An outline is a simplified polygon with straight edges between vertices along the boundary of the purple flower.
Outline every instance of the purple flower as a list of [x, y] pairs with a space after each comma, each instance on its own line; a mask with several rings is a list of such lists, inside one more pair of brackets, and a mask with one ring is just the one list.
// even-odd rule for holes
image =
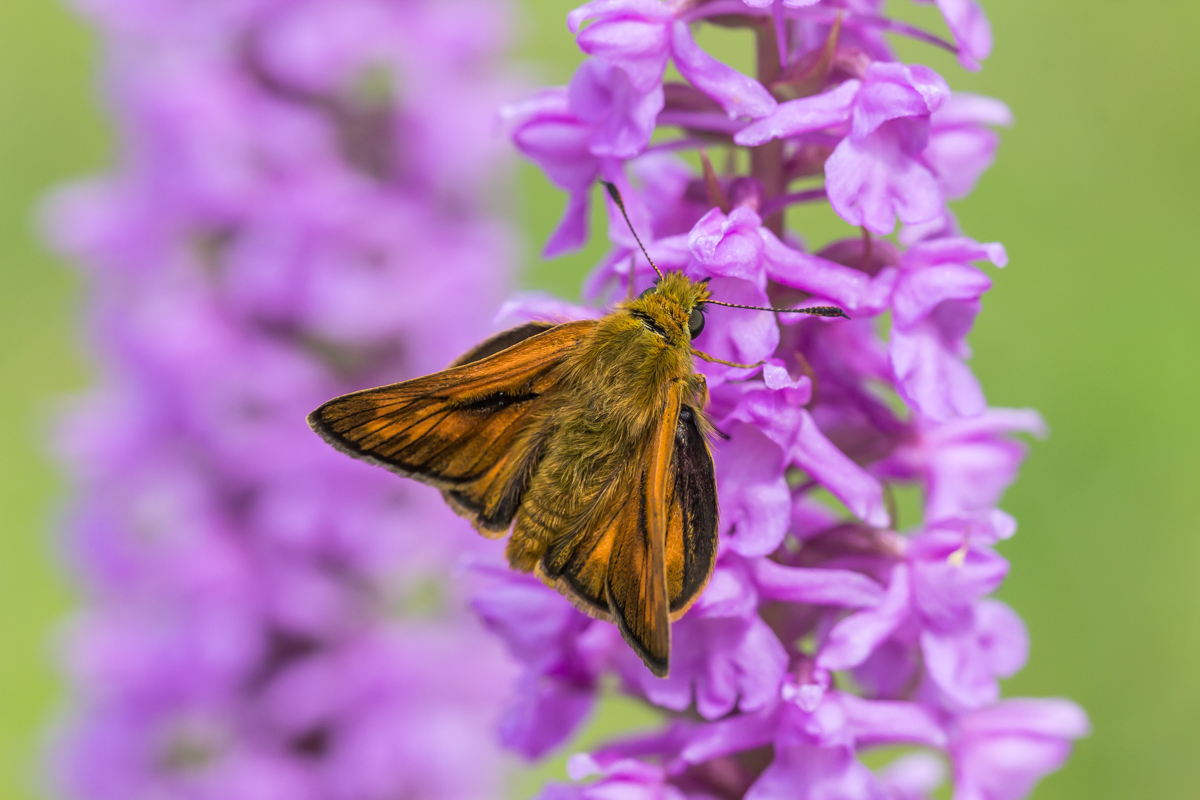
[[1010, 126], [1013, 122], [1012, 114], [1006, 105], [998, 100], [968, 93], [957, 92], [952, 94], [940, 108], [931, 115], [931, 126], [929, 143], [922, 155], [937, 177], [944, 197], [948, 200], [959, 199], [970, 194], [980, 176], [993, 163], [1000, 138], [989, 126]]
[[592, 155], [588, 146], [591, 128], [569, 109], [566, 89], [548, 89], [537, 97], [506, 110], [506, 114], [520, 120], [512, 133], [513, 141], [522, 153], [540, 166], [552, 182], [569, 193], [569, 200], [562, 220], [545, 246], [543, 253], [546, 258], [582, 246], [587, 237], [588, 196], [591, 184], [601, 172], [601, 160]]
[[940, 424], [922, 424], [915, 427], [912, 439], [897, 446], [890, 456], [877, 465], [878, 474], [903, 480], [918, 480], [928, 487], [925, 514], [931, 520], [983, 510], [995, 505], [1012, 482], [1027, 450], [1024, 444], [1011, 438], [1011, 434], [1022, 432], [1045, 436], [1046, 428], [1040, 416], [1033, 410], [996, 409], [992, 408], [975, 417], [950, 421]]
[[615, 642], [611, 632], [573, 608], [564, 598], [534, 578], [502, 570], [492, 573], [491, 587], [477, 594], [472, 604], [484, 624], [504, 641], [510, 653], [524, 668], [512, 700], [501, 721], [500, 738], [503, 744], [529, 759], [538, 758], [568, 739], [592, 709], [598, 678]]
[[[742, 384], [738, 389], [739, 395], [731, 410], [719, 417], [720, 424], [743, 422], [753, 425], [782, 450], [786, 465], [793, 465], [803, 470], [845, 503], [855, 515], [871, 524], [882, 526], [887, 524], [888, 516], [883, 504], [882, 490], [873, 477], [839, 451], [821, 432], [810, 415], [803, 407], [811, 398], [811, 381], [805, 377], [793, 380], [782, 366], [770, 363], [763, 370], [764, 384]], [[780, 542], [775, 539], [770, 547], [754, 555], [764, 555], [774, 550]]]
[[768, 279], [806, 292], [821, 302], [838, 304], [852, 312], [876, 313], [884, 307], [891, 274], [873, 280], [862, 272], [796, 249], [785, 244], [771, 231], [763, 226], [761, 216], [750, 208], [739, 206], [726, 215], [716, 208], [711, 210], [695, 224], [689, 235], [688, 244], [695, 260], [688, 271], [696, 277], [737, 278], [748, 281], [764, 292]]
[[892, 233], [897, 215], [903, 223], [921, 223], [940, 216], [943, 200], [934, 175], [920, 158], [929, 141], [930, 115], [941, 107], [951, 92], [943, 79], [927, 67], [878, 62], [870, 65], [861, 81], [852, 79], [826, 93], [782, 103], [772, 116], [749, 125], [733, 137], [741, 145], [757, 145], [776, 138], [797, 136], [831, 128], [850, 128], [825, 164], [826, 190], [834, 210], [849, 224], [860, 225], [877, 234]]
[[676, 20], [669, 6], [652, 0], [594, 0], [568, 14], [568, 27], [577, 33], [584, 22], [591, 21], [590, 25], [579, 34], [577, 40], [582, 50], [620, 68], [641, 92], [656, 92], [662, 97], [662, 77], [669, 57], [686, 81], [719, 104], [730, 117], [761, 118], [775, 109], [776, 101], [759, 82], [731, 68], [704, 52], [696, 43], [686, 22]]
[[[968, 69], [976, 70], [980, 69], [980, 62], [987, 58], [992, 48], [992, 37], [990, 25], [979, 5], [973, 0], [935, 0], [959, 48], [959, 59], [961, 64]], [[917, 2], [930, 2], [930, 0], [917, 0]]]
[[745, 565], [732, 556], [718, 566], [706, 592], [684, 619], [673, 627], [673, 645], [681, 656], [673, 663], [671, 675], [664, 680], [655, 677], [639, 662], [629, 659], [626, 680], [655, 705], [676, 711], [683, 711], [693, 706], [704, 719], [717, 719], [736, 709], [747, 713], [774, 705], [787, 668], [787, 653], [773, 631], [757, 614], [758, 599]]
[[830, 693], [811, 711], [796, 702], [784, 702], [774, 744], [777, 757], [746, 794], [747, 800], [761, 800], [782, 796], [842, 796], [883, 797], [880, 779], [855, 758], [855, 747], [881, 741], [940, 746], [946, 739], [935, 718], [926, 710], [915, 704], [884, 701], [868, 701], [849, 695]]
[[507, 117], [520, 120], [511, 135], [520, 150], [543, 168], [554, 183], [570, 193], [565, 216], [544, 249], [547, 258], [581, 246], [587, 237], [588, 188], [598, 175], [627, 189], [615, 159], [627, 159], [640, 154], [647, 146], [664, 103], [663, 76], [669, 60], [698, 90], [721, 106], [730, 118], [764, 116], [776, 108], [776, 101], [761, 84], [711, 57], [696, 44], [685, 21], [677, 21], [669, 7], [654, 0], [595, 0], [571, 12], [567, 21], [582, 50], [593, 56], [580, 66], [566, 89], [548, 90], [527, 102], [507, 109]]
[[569, 107], [588, 128], [588, 152], [595, 157], [630, 157], [639, 153], [649, 140], [658, 113], [663, 107], [663, 93], [660, 85], [655, 81], [656, 91], [648, 93], [639, 92], [636, 85], [625, 70], [599, 59], [589, 59], [583, 63], [572, 78], [567, 93]]
[[615, 797], [624, 800], [686, 800], [688, 796], [677, 787], [669, 784], [667, 773], [663, 768], [634, 759], [624, 759], [602, 766], [593, 759], [581, 754], [573, 757], [568, 763], [568, 771], [571, 778], [576, 781], [598, 775], [600, 779], [585, 787], [551, 786], [539, 796], [539, 800], [608, 800]]
[[[589, 57], [568, 89], [536, 97], [513, 138], [570, 195], [567, 218], [550, 240], [554, 250], [583, 242], [587, 195], [598, 176], [617, 184], [647, 251], [659, 268], [704, 281], [719, 302], [780, 309], [782, 313], [709, 304], [696, 349], [736, 365], [704, 362], [720, 510], [718, 563], [711, 584], [674, 626], [670, 675], [655, 679], [603, 621], [588, 620], [544, 586], [522, 584], [528, 605], [481, 594], [477, 610], [525, 665], [514, 704], [523, 723], [509, 745], [525, 754], [546, 751], [575, 731], [607, 673], [616, 673], [622, 691], [661, 709], [670, 721], [656, 732], [613, 742], [572, 760], [572, 779], [598, 775], [590, 784], [548, 789], [546, 798], [854, 798], [924, 800], [942, 784], [947, 759], [957, 800], [1015, 800], [1064, 759], [1087, 719], [1066, 701], [1001, 701], [999, 681], [1020, 671], [1028, 656], [1029, 637], [1016, 611], [992, 597], [1010, 568], [999, 550], [1017, 524], [996, 506], [1027, 452], [1016, 434], [1044, 432], [1036, 412], [989, 408], [969, 364], [968, 335], [993, 279], [977, 263], [1006, 264], [1002, 245], [978, 243], [963, 232], [946, 202], [968, 195], [996, 155], [995, 127], [1012, 123], [1007, 107], [993, 99], [951, 92], [946, 81], [927, 67], [901, 63], [882, 34], [901, 34], [954, 51], [963, 65], [975, 69], [992, 47], [988, 24], [972, 0], [938, 2], [955, 42], [883, 16], [878, 2], [728, 0], [676, 5], [641, 0], [597, 0], [572, 12], [568, 25]], [[655, 273], [610, 201], [608, 236], [614, 246], [587, 281], [586, 297], [617, 300], [653, 285]], [[691, 30], [711, 24], [755, 30], [757, 79], [738, 74], [699, 49]], [[785, 224], [791, 205], [825, 201], [853, 229], [814, 253]], [[923, 497], [921, 520], [901, 532], [889, 506], [892, 486], [917, 488]], [[898, 745], [917, 749], [876, 770], [865, 766], [863, 749]], [[839, 306], [851, 320], [804, 317], [787, 311], [818, 304]], [[538, 300], [524, 305], [574, 317], [599, 314]], [[672, 152], [702, 147], [701, 170], [693, 171]], [[671, 63], [683, 81], [662, 83]]]
[[911, 540], [903, 542], [905, 561], [890, 568], [887, 591], [875, 604], [841, 619], [829, 631], [815, 661], [818, 668], [831, 671], [858, 668], [861, 681], [888, 696], [895, 694], [897, 677], [910, 678], [919, 651], [930, 691], [937, 693], [937, 705], [951, 709], [976, 708], [996, 700], [1000, 694], [996, 679], [1012, 675], [1024, 665], [1028, 644], [1023, 624], [1006, 605], [984, 597], [996, 589], [1008, 571], [1008, 564], [991, 549], [995, 542], [1010, 535], [1015, 527], [1010, 518], [998, 511], [973, 518], [952, 518], [934, 523]]
[[969, 353], [964, 340], [980, 307], [980, 297], [992, 286], [989, 278], [969, 262], [985, 259], [1000, 267], [1008, 263], [1005, 251], [999, 244], [981, 245], [962, 237], [937, 239], [915, 245], [902, 256], [893, 298], [894, 324], [889, 347], [899, 393], [912, 406], [928, 417], [940, 421], [957, 416], [974, 416], [983, 412], [986, 404], [978, 383], [962, 361]]
[[1026, 797], [1040, 778], [1060, 767], [1069, 755], [1072, 740], [1087, 735], [1090, 727], [1085, 713], [1072, 702], [1060, 699], [1013, 699], [973, 712], [960, 718], [951, 747], [955, 765], [956, 800], [1016, 800]]
[[51, 766], [58, 789], [67, 797], [476, 798], [499, 791], [502, 758], [492, 736], [514, 673], [500, 646], [466, 609], [467, 580], [452, 573], [463, 552], [496, 552], [446, 508], [436, 493], [328, 452], [303, 423], [308, 409], [336, 394], [441, 368], [489, 330], [458, 319], [488, 320], [508, 279], [513, 235], [481, 198], [498, 151], [489, 123], [507, 88], [495, 65], [503, 45], [504, 4], [341, 2], [185, 6], [152, 0], [88, 6], [107, 49], [109, 100], [122, 134], [119, 171], [60, 193], [46, 209], [48, 235], [90, 278], [88, 330], [99, 382], [63, 419], [57, 446], [77, 485], [62, 548], [84, 598], [65, 635], [62, 654], [76, 706], [56, 734]]
[[920, 646], [931, 683], [943, 694], [944, 704], [950, 707], [976, 708], [1000, 698], [996, 679], [1011, 677], [1026, 664], [1028, 648], [1027, 635], [1022, 621], [1008, 606], [994, 599], [983, 599], [968, 609], [970, 617], [955, 630], [941, 631], [930, 628], [921, 633]]
[[748, 716], [734, 717], [704, 726], [691, 734], [679, 757], [685, 763], [697, 764], [750, 747], [774, 744], [775, 759], [744, 794], [749, 800], [786, 796], [809, 797], [884, 797], [882, 782], [854, 756], [857, 745], [869, 746], [883, 741], [943, 747], [947, 737], [934, 715], [915, 703], [866, 700], [839, 692], [828, 692], [816, 699], [785, 686], [784, 699], [775, 709]]

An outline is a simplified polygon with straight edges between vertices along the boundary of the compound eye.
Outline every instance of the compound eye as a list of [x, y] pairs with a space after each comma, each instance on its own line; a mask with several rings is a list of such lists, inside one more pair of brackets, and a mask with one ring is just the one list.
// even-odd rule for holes
[[705, 316], [698, 305], [690, 313], [688, 322], [690, 338], [694, 339], [702, 333], [705, 325]]
[[643, 299], [655, 292], [656, 287], [652, 286], [643, 291], [639, 296], [639, 299]]

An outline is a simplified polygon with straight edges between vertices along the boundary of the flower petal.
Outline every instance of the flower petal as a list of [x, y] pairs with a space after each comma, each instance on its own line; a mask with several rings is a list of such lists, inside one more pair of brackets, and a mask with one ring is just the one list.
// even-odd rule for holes
[[910, 405], [932, 420], [945, 421], [957, 417], [970, 417], [982, 413], [987, 405], [976, 377], [956, 354], [948, 349], [934, 323], [924, 320], [909, 331], [894, 326], [890, 336], [889, 350], [899, 394]]
[[892, 634], [908, 616], [910, 611], [910, 584], [907, 566], [897, 565], [892, 571], [887, 593], [877, 606], [851, 615], [837, 623], [829, 633], [817, 657], [817, 666], [834, 671], [848, 669], [862, 663], [874, 649]]
[[778, 105], [773, 113], [746, 126], [733, 136], [735, 143], [744, 146], [757, 146], [778, 138], [784, 138], [839, 125], [849, 121], [854, 102], [861, 86], [861, 81], [850, 79], [833, 89], [820, 94], [788, 101]]
[[763, 597], [795, 603], [852, 607], [874, 607], [883, 599], [884, 590], [878, 583], [862, 574], [848, 570], [821, 568], [803, 568], [787, 567], [765, 558], [754, 561], [754, 579]]
[[980, 269], [961, 264], [943, 264], [925, 268], [902, 271], [896, 283], [892, 300], [895, 323], [902, 327], [911, 327], [930, 314], [937, 305], [948, 299], [976, 301], [991, 288], [992, 282]]
[[937, 0], [937, 4], [959, 48], [959, 60], [964, 68], [975, 70], [980, 68], [980, 62], [989, 56], [992, 48], [992, 36], [990, 24], [980, 6], [973, 0]]
[[870, 746], [876, 744], [900, 742], [938, 747], [945, 746], [946, 734], [932, 711], [916, 703], [866, 699], [853, 695], [839, 692], [836, 696], [846, 716], [846, 724], [857, 746]]
[[589, 236], [590, 190], [571, 191], [561, 219], [547, 240], [542, 252], [543, 259], [551, 259], [565, 253], [577, 250], [585, 245]]
[[768, 230], [763, 229], [762, 235], [767, 275], [771, 280], [808, 292], [817, 298], [831, 301], [849, 312], [874, 313], [886, 306], [892, 283], [892, 272], [876, 280], [860, 270], [802, 252], [783, 243]]
[[709, 55], [696, 43], [686, 22], [676, 20], [672, 29], [672, 51], [676, 67], [682, 76], [698, 89], [717, 101], [731, 118], [748, 117], [755, 119], [767, 116], [775, 110], [778, 103], [760, 82], [735, 70]]
[[935, 177], [911, 150], [918, 143], [917, 153], [923, 150], [927, 139], [920, 130], [905, 130], [928, 123], [911, 120], [894, 120], [885, 123], [869, 135], [859, 139], [845, 138], [825, 163], [826, 188], [831, 204], [840, 217], [851, 225], [862, 225], [874, 234], [887, 235], [894, 230], [896, 217], [906, 224], [916, 224], [939, 218], [943, 211], [943, 199]]
[[854, 103], [851, 136], [860, 139], [874, 132], [887, 121], [907, 117], [927, 117], [941, 106], [950, 95], [949, 86], [935, 71], [921, 65], [907, 65], [896, 62], [874, 62], [868, 69], [860, 91]]
[[664, 4], [642, 0], [601, 0], [576, 9], [568, 15], [568, 27], [576, 33], [584, 20], [591, 19], [596, 20], [576, 37], [582, 51], [616, 66], [625, 72], [633, 86], [640, 92], [648, 92], [660, 85], [669, 56], [669, 27], [673, 14]]
[[884, 504], [882, 488], [878, 481], [843, 453], [824, 436], [807, 410], [800, 413], [800, 426], [788, 455], [791, 462], [803, 469], [814, 479], [846, 505], [848, 509], [860, 519], [872, 526], [881, 527], [888, 525], [889, 517]]
[[759, 289], [766, 289], [766, 274], [763, 254], [762, 219], [755, 211], [739, 205], [726, 215], [718, 208], [713, 208], [698, 221], [689, 235], [689, 248], [705, 274], [716, 277], [734, 277], [753, 282]]
[[776, 550], [786, 535], [791, 515], [791, 497], [785, 476], [782, 450], [752, 425], [739, 424], [726, 432], [731, 438], [716, 445], [715, 464], [721, 503], [721, 543], [742, 556], [764, 556]]

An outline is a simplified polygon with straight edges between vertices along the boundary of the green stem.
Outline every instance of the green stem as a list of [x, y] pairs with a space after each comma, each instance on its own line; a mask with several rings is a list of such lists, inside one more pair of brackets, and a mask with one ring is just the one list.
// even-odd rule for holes
[[[751, 175], [762, 183], [765, 194], [764, 200], [768, 201], [784, 193], [785, 189], [783, 170], [783, 142], [778, 139], [750, 149]], [[778, 77], [782, 69], [773, 23], [769, 18], [755, 28], [757, 60], [757, 77], [762, 84], [769, 87]], [[764, 225], [779, 237], [783, 235], [785, 210], [781, 209], [764, 220]]]

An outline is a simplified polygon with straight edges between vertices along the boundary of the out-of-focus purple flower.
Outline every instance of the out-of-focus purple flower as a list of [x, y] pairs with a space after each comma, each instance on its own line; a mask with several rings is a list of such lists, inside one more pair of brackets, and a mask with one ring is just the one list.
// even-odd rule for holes
[[[992, 37], [990, 25], [980, 6], [973, 0], [934, 0], [959, 47], [959, 62], [968, 69], [978, 70], [981, 62], [989, 56], [992, 48]], [[915, 0], [927, 3], [932, 0]]]
[[1086, 715], [1075, 703], [1061, 699], [1012, 699], [965, 715], [957, 721], [957, 732], [951, 743], [955, 766], [955, 800], [1018, 800], [1028, 795], [1038, 780], [1059, 768], [1069, 755], [1072, 740], [1086, 735], [1090, 728]]
[[957, 200], [970, 194], [980, 176], [993, 163], [1000, 139], [990, 126], [1010, 126], [1013, 122], [1012, 113], [1005, 104], [996, 99], [968, 93], [955, 92], [931, 116], [930, 141], [922, 155], [937, 177], [944, 197], [948, 200]]
[[56, 787], [68, 798], [480, 798], [501, 792], [501, 759], [493, 735], [513, 673], [498, 644], [467, 610], [465, 578], [451, 576], [462, 551], [498, 555], [431, 492], [330, 452], [305, 426], [306, 412], [335, 394], [439, 369], [483, 335], [509, 276], [511, 232], [482, 199], [500, 152], [489, 122], [509, 89], [494, 68], [504, 46], [505, 5], [464, 0], [397, 4], [372, 0], [190, 6], [155, 1], [88, 4], [85, 10], [105, 37], [108, 95], [122, 135], [120, 171], [62, 191], [46, 210], [49, 236], [90, 278], [88, 331], [100, 381], [61, 423], [57, 446], [78, 487], [62, 548], [85, 601], [64, 635], [63, 659], [78, 705], [57, 735], [51, 763]]
[[1030, 409], [1000, 409], [992, 408], [975, 417], [953, 420], [938, 424], [919, 424], [877, 467], [877, 474], [905, 481], [919, 481], [927, 487], [925, 516], [931, 520], [983, 510], [995, 505], [1012, 482], [1027, 450], [1025, 445], [1011, 436], [1015, 433], [1029, 433], [1040, 436], [1045, 435], [1046, 426], [1038, 413]]

